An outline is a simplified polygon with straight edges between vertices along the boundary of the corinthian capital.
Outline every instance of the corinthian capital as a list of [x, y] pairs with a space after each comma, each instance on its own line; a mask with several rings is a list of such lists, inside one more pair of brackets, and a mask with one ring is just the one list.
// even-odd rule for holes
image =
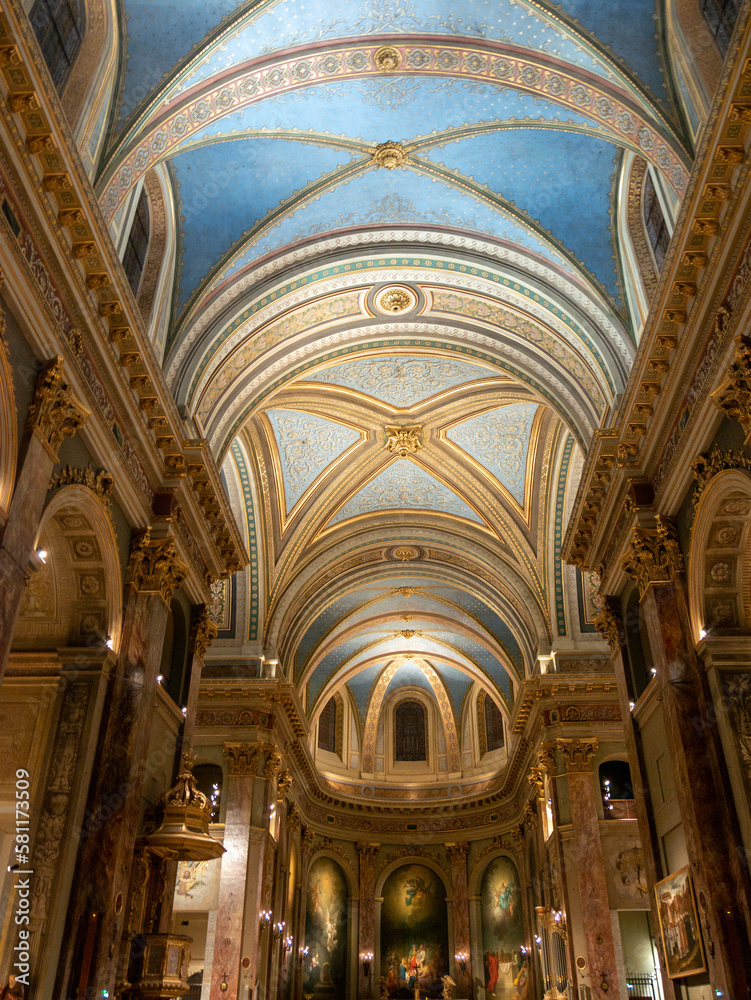
[[737, 339], [736, 357], [728, 372], [727, 380], [713, 393], [711, 397], [716, 406], [730, 418], [740, 423], [747, 439], [751, 436], [751, 339], [740, 335]]
[[256, 772], [256, 766], [261, 750], [260, 746], [244, 743], [228, 743], [224, 744], [223, 751], [229, 762], [229, 773], [233, 776], [254, 776]]
[[625, 634], [619, 604], [616, 598], [609, 596], [604, 596], [600, 612], [594, 620], [594, 624], [598, 631], [609, 644], [612, 652], [616, 652], [625, 641]]
[[171, 538], [151, 540], [151, 528], [147, 528], [135, 534], [131, 546], [130, 558], [126, 572], [126, 585], [131, 583], [139, 592], [150, 593], [159, 593], [169, 607], [174, 590], [185, 580], [186, 570], [176, 557], [175, 544]]
[[623, 560], [623, 567], [630, 577], [637, 582], [642, 598], [650, 585], [672, 581], [684, 570], [683, 559], [680, 550], [675, 527], [657, 514], [654, 527], [635, 526], [629, 553]]
[[89, 415], [89, 411], [74, 399], [70, 387], [63, 379], [63, 358], [57, 357], [51, 360], [38, 375], [34, 397], [28, 411], [27, 426], [38, 432], [56, 459], [59, 448], [65, 436], [72, 436], [79, 430]]
[[591, 773], [593, 769], [592, 759], [599, 745], [598, 740], [594, 738], [590, 739], [568, 739], [558, 738], [556, 742], [563, 756], [567, 773]]
[[199, 659], [203, 660], [210, 644], [216, 637], [218, 630], [217, 626], [210, 616], [205, 605], [195, 617], [191, 629], [191, 643], [194, 653]]

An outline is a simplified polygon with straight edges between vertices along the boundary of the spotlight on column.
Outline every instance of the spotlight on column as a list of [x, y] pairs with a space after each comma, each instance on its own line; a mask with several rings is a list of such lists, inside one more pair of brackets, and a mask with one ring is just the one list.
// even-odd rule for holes
[[44, 548], [39, 548], [35, 551], [38, 558], [42, 563], [46, 563], [48, 554]]
[[109, 649], [113, 649], [114, 644], [111, 636], [107, 635], [105, 638], [105, 646]]
[[363, 973], [366, 978], [370, 975], [371, 964], [373, 959], [373, 952], [361, 952], [361, 958]]

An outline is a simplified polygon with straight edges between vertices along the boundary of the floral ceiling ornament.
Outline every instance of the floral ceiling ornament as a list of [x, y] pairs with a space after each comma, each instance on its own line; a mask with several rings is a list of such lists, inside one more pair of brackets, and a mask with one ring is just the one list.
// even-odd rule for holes
[[415, 297], [408, 289], [397, 286], [392, 286], [381, 291], [376, 298], [376, 305], [379, 310], [386, 313], [398, 313], [406, 311], [415, 305]]
[[408, 159], [408, 155], [402, 144], [398, 142], [389, 141], [376, 145], [373, 154], [373, 160], [378, 167], [391, 170], [405, 166]]
[[386, 45], [379, 48], [374, 55], [374, 63], [378, 70], [385, 72], [391, 72], [399, 68], [401, 61], [401, 55], [395, 47]]
[[384, 430], [387, 452], [397, 454], [403, 458], [418, 451], [422, 443], [422, 425], [403, 426], [387, 425]]

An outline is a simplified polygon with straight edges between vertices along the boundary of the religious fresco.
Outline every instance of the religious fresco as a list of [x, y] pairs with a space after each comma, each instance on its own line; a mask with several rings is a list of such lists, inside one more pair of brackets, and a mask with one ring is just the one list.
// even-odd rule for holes
[[219, 881], [221, 870], [221, 858], [209, 861], [182, 861], [178, 863], [176, 878], [173, 909], [178, 910], [198, 910], [215, 908], [218, 904]]
[[508, 857], [502, 856], [491, 861], [486, 868], [481, 885], [481, 902], [484, 968], [486, 997], [511, 997], [514, 991], [514, 982], [522, 969], [523, 961], [521, 949], [525, 943], [521, 883], [516, 865]]
[[341, 868], [334, 860], [324, 857], [315, 861], [311, 866], [308, 877], [306, 901], [305, 946], [308, 950], [303, 960], [304, 992], [332, 998], [345, 997], [347, 964], [347, 911], [348, 889], [346, 880]]
[[443, 989], [441, 978], [448, 974], [448, 933], [446, 891], [441, 879], [431, 870], [421, 865], [411, 864], [398, 869], [389, 876], [382, 890], [383, 900], [381, 912], [381, 971], [389, 997], [400, 998], [414, 997], [415, 987], [419, 987], [421, 996], [440, 997]]

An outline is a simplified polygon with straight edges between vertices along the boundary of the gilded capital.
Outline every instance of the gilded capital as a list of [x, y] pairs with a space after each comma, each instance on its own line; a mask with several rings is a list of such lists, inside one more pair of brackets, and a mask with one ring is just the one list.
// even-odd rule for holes
[[523, 851], [525, 844], [524, 823], [520, 823], [512, 828], [512, 834], [517, 851], [521, 854]]
[[288, 790], [289, 790], [294, 782], [294, 777], [289, 769], [285, 769], [280, 772], [277, 781], [277, 799], [284, 799]]
[[380, 844], [358, 842], [356, 847], [361, 867], [374, 864], [376, 859]]
[[130, 584], [142, 593], [159, 593], [168, 606], [174, 591], [185, 579], [186, 570], [176, 557], [175, 544], [171, 538], [152, 540], [150, 526], [135, 534], [131, 546], [130, 558], [126, 572], [126, 585]]
[[599, 745], [597, 738], [587, 739], [568, 739], [558, 738], [556, 742], [563, 756], [567, 773], [591, 773], [593, 769], [592, 759]]
[[684, 569], [683, 558], [680, 550], [675, 527], [657, 514], [654, 527], [635, 526], [629, 553], [622, 561], [623, 568], [629, 576], [637, 582], [642, 598], [650, 585], [673, 581]]
[[286, 818], [287, 829], [290, 833], [294, 833], [301, 825], [301, 814], [295, 805], [291, 804], [288, 808]]
[[59, 356], [49, 361], [37, 378], [34, 398], [28, 410], [27, 426], [38, 432], [56, 459], [59, 448], [65, 436], [72, 436], [81, 428], [90, 413], [74, 399], [70, 387], [63, 379], [63, 359]]
[[602, 601], [601, 610], [594, 620], [594, 624], [598, 631], [609, 644], [612, 652], [616, 652], [625, 642], [625, 633], [618, 600], [610, 596], [605, 596]]
[[310, 827], [304, 827], [302, 833], [301, 842], [303, 854], [309, 854], [311, 850], [313, 842], [315, 838], [315, 833]]
[[196, 657], [203, 660], [209, 646], [216, 637], [218, 630], [216, 623], [211, 618], [205, 605], [194, 618], [191, 630], [191, 646]]
[[469, 845], [466, 843], [454, 843], [445, 845], [449, 860], [452, 865], [465, 865], [468, 853]]
[[269, 749], [266, 753], [266, 758], [264, 764], [264, 777], [269, 779], [281, 769], [283, 760], [282, 755], [277, 749]]
[[544, 773], [541, 767], [534, 766], [530, 768], [528, 776], [529, 783], [536, 788], [539, 795], [543, 795], [544, 785]]
[[232, 743], [228, 742], [223, 745], [223, 751], [229, 762], [229, 772], [231, 776], [255, 776], [256, 772], [257, 762], [261, 753], [261, 749], [258, 745], [243, 743]]
[[547, 743], [543, 743], [537, 753], [539, 765], [543, 772], [552, 775], [555, 770], [555, 747], [551, 744]]
[[729, 369], [727, 379], [711, 396], [713, 402], [726, 416], [740, 423], [747, 439], [751, 434], [751, 338], [742, 335], [737, 338], [735, 360]]

